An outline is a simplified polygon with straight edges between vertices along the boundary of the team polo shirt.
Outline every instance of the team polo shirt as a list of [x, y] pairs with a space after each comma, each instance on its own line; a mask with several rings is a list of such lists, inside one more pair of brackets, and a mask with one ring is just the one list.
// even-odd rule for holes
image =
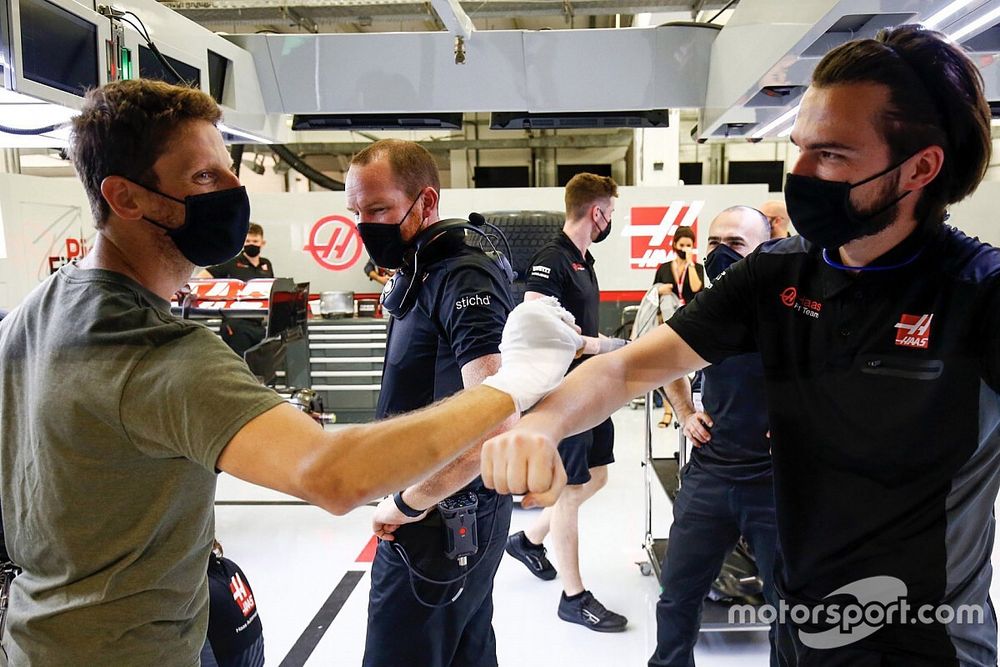
[[464, 387], [461, 370], [464, 365], [481, 357], [498, 353], [503, 328], [512, 306], [508, 281], [497, 265], [480, 250], [466, 245], [459, 234], [449, 233], [446, 237], [433, 243], [421, 257], [421, 262], [430, 267], [414, 280], [422, 279], [415, 305], [401, 318], [392, 317], [389, 324], [382, 382], [376, 413], [379, 419], [421, 408], [459, 391]]
[[261, 256], [257, 266], [253, 265], [242, 252], [240, 254], [224, 263], [206, 268], [213, 278], [229, 278], [246, 282], [253, 279], [274, 278], [273, 267], [269, 259]]
[[[584, 336], [597, 337], [599, 332], [599, 313], [600, 291], [594, 265], [596, 261], [588, 250], [584, 255], [564, 232], [560, 233], [540, 249], [532, 259], [530, 272], [525, 285], [526, 290], [557, 298], [562, 306], [573, 315]], [[573, 361], [572, 369], [591, 355]]]
[[691, 458], [692, 463], [717, 477], [732, 481], [764, 481], [770, 479], [771, 469], [770, 443], [767, 436], [768, 422], [763, 366], [759, 353], [748, 353], [730, 357], [715, 365], [705, 368], [703, 372], [702, 393], [703, 411], [712, 417], [711, 441], [692, 449]]
[[[1000, 404], [996, 394], [1000, 370], [1000, 251], [943, 225], [915, 234], [872, 264], [897, 268], [854, 274], [828, 266], [817, 249], [800, 237], [769, 242], [735, 265], [668, 323], [702, 357], [713, 364], [733, 355], [759, 350], [764, 364], [770, 423], [779, 537], [783, 561], [775, 575], [779, 593], [788, 603], [855, 602], [855, 597], [885, 594], [887, 577], [901, 580], [908, 604], [986, 605], [991, 576], [990, 559], [994, 528], [993, 505], [1000, 479]], [[888, 624], [852, 644], [893, 652], [913, 652], [929, 657], [995, 664], [997, 631], [991, 608], [986, 608], [983, 623]], [[805, 634], [829, 629], [823, 622], [798, 624]], [[823, 599], [845, 585], [853, 594]]]

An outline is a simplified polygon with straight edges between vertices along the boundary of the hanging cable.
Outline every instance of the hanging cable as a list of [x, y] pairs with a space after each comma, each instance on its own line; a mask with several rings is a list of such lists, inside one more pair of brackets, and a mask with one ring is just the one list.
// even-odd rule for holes
[[70, 121], [60, 123], [38, 128], [18, 128], [0, 125], [0, 132], [10, 134], [23, 136], [40, 135], [55, 131], [70, 126]]
[[307, 163], [296, 154], [285, 146], [281, 145], [269, 145], [268, 147], [279, 157], [286, 162], [294, 169], [311, 181], [324, 188], [335, 191], [343, 191], [346, 185], [329, 177], [314, 168]]
[[707, 23], [712, 23], [723, 13], [739, 1], [737, 0], [730, 0], [724, 7], [707, 21]]

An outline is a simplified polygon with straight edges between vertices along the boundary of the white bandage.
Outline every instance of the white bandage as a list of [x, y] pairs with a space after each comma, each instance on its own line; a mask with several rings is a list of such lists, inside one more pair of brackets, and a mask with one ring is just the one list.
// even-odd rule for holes
[[626, 340], [620, 338], [608, 337], [599, 337], [599, 349], [598, 354], [603, 354], [612, 352], [623, 347], [627, 344]]
[[483, 383], [510, 395], [522, 413], [559, 384], [583, 343], [583, 339], [573, 326], [575, 319], [552, 297], [544, 297], [520, 304], [511, 311], [504, 328], [500, 347], [501, 367], [496, 374], [486, 379]]

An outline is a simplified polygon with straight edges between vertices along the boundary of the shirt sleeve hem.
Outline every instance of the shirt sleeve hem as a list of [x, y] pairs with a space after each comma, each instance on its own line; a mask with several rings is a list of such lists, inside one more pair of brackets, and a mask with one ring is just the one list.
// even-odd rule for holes
[[710, 349], [703, 340], [700, 341], [695, 331], [691, 328], [687, 327], [683, 321], [674, 322], [672, 320], [666, 324], [693, 350], [703, 359], [711, 364], [715, 364], [719, 363], [725, 359], [726, 355], [717, 353], [717, 351]]
[[269, 396], [263, 396], [252, 404], [245, 410], [232, 419], [228, 424], [217, 433], [212, 444], [206, 451], [207, 459], [198, 463], [210, 463], [211, 470], [218, 471], [217, 462], [223, 450], [241, 429], [252, 420], [284, 402], [283, 398], [276, 394]]
[[455, 358], [460, 368], [473, 361], [482, 357], [494, 354], [499, 354], [499, 342], [495, 343], [484, 343], [471, 347], [460, 356]]

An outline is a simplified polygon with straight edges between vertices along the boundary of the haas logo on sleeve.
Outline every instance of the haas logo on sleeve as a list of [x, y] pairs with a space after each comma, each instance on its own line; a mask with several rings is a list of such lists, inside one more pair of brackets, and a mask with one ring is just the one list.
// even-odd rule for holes
[[252, 594], [242, 579], [238, 571], [230, 580], [229, 587], [233, 595], [234, 600], [240, 608], [244, 617], [249, 617], [255, 609], [255, 602]]

